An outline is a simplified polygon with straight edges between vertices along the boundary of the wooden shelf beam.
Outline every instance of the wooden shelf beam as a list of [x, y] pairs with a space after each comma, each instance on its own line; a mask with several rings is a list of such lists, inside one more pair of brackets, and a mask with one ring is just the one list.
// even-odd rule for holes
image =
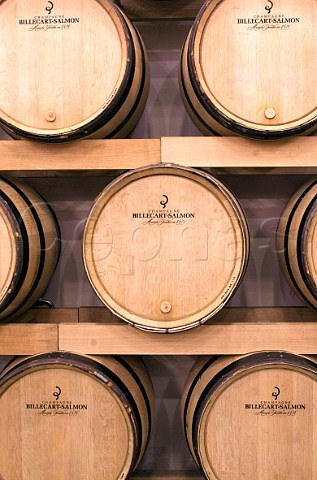
[[301, 354], [317, 354], [317, 314], [305, 307], [267, 308], [225, 308], [205, 324], [187, 331], [167, 335], [141, 331], [130, 326], [116, 317], [105, 307], [90, 307], [78, 309], [32, 309], [19, 318], [19, 323], [0, 324], [0, 355], [29, 355], [46, 351], [61, 350], [87, 354], [179, 355], [212, 355], [241, 354], [262, 350], [281, 350]]
[[30, 355], [58, 350], [58, 325], [50, 324], [8, 324], [0, 326], [0, 355]]
[[159, 139], [127, 139], [105, 140], [83, 140], [66, 144], [39, 144], [22, 140], [14, 141], [0, 140], [0, 153], [1, 165], [0, 170], [2, 174], [11, 173], [23, 177], [31, 177], [77, 175], [99, 175], [110, 170], [126, 170], [163, 162], [203, 168], [211, 168], [220, 173], [249, 174], [317, 174], [317, 137], [297, 137], [285, 140], [264, 142], [237, 137], [163, 137]]
[[59, 340], [58, 341], [59, 329], [58, 325], [63, 322], [74, 323], [78, 322], [79, 317], [79, 313], [78, 309], [70, 308], [33, 308], [24, 313], [19, 319], [19, 323], [9, 323], [0, 325], [0, 355], [29, 355], [58, 350]]
[[29, 142], [24, 140], [10, 141], [0, 141], [0, 172], [5, 173], [11, 173], [23, 177], [30, 176], [34, 177], [76, 175], [82, 174], [87, 175], [98, 175], [109, 170], [121, 170], [132, 169], [151, 164], [160, 163], [160, 139], [115, 139], [113, 140], [82, 140], [70, 143], [56, 144], [42, 144]]
[[161, 161], [165, 163], [171, 162], [185, 166], [215, 168], [224, 173], [232, 173], [227, 169], [234, 169], [234, 173], [288, 174], [294, 173], [317, 173], [317, 137], [297, 137], [276, 141], [262, 141], [233, 137], [161, 137]]
[[299, 354], [317, 354], [317, 323], [310, 322], [308, 323], [291, 323], [257, 324], [246, 323], [202, 325], [191, 330], [179, 333], [166, 335], [140, 331], [127, 325], [117, 324], [110, 325], [104, 324], [60, 324], [59, 329], [59, 349], [81, 353], [93, 354], [172, 355], [210, 355], [243, 354], [254, 351], [271, 350], [288, 351]]

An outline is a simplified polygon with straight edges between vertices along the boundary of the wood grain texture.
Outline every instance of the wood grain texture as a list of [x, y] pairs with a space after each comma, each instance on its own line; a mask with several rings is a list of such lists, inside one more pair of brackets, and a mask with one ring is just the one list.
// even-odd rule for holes
[[11, 260], [13, 267], [1, 261], [0, 284], [1, 311], [0, 319], [14, 318], [32, 306], [45, 291], [55, 270], [60, 255], [60, 232], [56, 218], [44, 199], [27, 183], [16, 178], [11, 177], [1, 177], [0, 182], [1, 195], [0, 195], [2, 216], [7, 220], [7, 224], [11, 226], [11, 251], [7, 241], [3, 247], [1, 243], [1, 248], [5, 247], [7, 256], [16, 260], [16, 264]]
[[99, 298], [121, 318], [141, 329], [168, 332], [188, 329], [203, 323], [225, 305], [236, 289], [244, 274], [249, 252], [249, 235], [244, 214], [237, 200], [222, 182], [198, 170], [171, 165], [154, 165], [123, 174], [103, 190], [96, 199], [86, 223], [83, 242], [83, 259], [88, 277]]
[[297, 174], [304, 171], [317, 173], [317, 137], [300, 137], [272, 142], [268, 142], [232, 137], [162, 137], [161, 142], [161, 162], [166, 163], [174, 162], [181, 165], [199, 167], [212, 167], [224, 169], [235, 168], [237, 173], [246, 173], [240, 169], [249, 169], [254, 172], [268, 173], [278, 173], [278, 169], [288, 169], [281, 172], [286, 173], [293, 173]]
[[42, 142], [63, 142], [86, 137], [115, 138], [128, 136], [141, 116], [148, 95], [149, 77], [146, 54], [139, 36], [132, 24], [113, 3], [106, 0], [84, 2], [80, 4], [75, 0], [66, 0], [56, 8], [52, 7], [44, 21], [45, 10], [39, 0], [31, 2], [20, 2], [18, 12], [14, 1], [0, 2], [0, 29], [3, 34], [0, 51], [0, 61], [3, 67], [1, 73], [1, 97], [0, 122], [4, 129], [15, 138], [26, 138]]
[[[44, 262], [46, 257], [45, 242], [45, 236], [46, 230], [50, 244], [58, 237], [56, 228], [46, 205], [43, 205], [48, 216], [42, 214], [40, 218], [36, 213], [38, 206], [42, 207], [43, 201], [35, 191], [26, 183], [9, 177], [0, 179], [0, 196], [1, 208], [6, 207], [2, 212], [2, 218], [7, 220], [8, 225], [11, 225], [10, 238], [11, 236], [10, 249], [7, 241], [1, 246], [10, 259], [15, 259], [15, 263], [11, 260], [8, 266], [5, 261], [1, 263], [0, 281], [1, 289], [1, 310], [0, 317], [2, 321], [11, 315], [17, 315], [22, 311], [21, 307], [25, 310], [30, 293], [36, 288], [36, 280], [41, 272], [41, 251], [45, 252]], [[59, 257], [56, 249], [54, 243], [55, 259]], [[41, 229], [43, 232], [41, 237]]]
[[31, 355], [43, 352], [54, 351], [58, 349], [58, 325], [49, 325], [37, 324], [33, 325], [29, 324], [7, 324], [0, 326], [0, 355]]
[[296, 353], [317, 354], [317, 323], [299, 323], [249, 324], [244, 323], [203, 325], [192, 330], [169, 335], [161, 335], [137, 330], [128, 325], [80, 324], [74, 325], [60, 324], [59, 329], [59, 349], [81, 353], [98, 354], [132, 354], [155, 355], [188, 355], [219, 354], [223, 355], [232, 354], [244, 354], [251, 351], [270, 350], [286, 350]]
[[136, 466], [145, 449], [151, 428], [151, 409], [153, 402], [153, 391], [150, 378], [142, 362], [135, 357], [127, 359], [108, 357], [89, 358], [62, 352], [14, 359], [0, 375], [1, 430], [3, 434], [0, 441], [2, 451], [6, 448], [6, 452], [1, 459], [1, 473], [6, 478], [17, 480], [65, 479], [92, 478], [99, 480], [126, 479]]
[[[180, 87], [185, 105], [189, 114], [196, 125], [205, 134], [209, 135], [217, 132], [223, 135], [234, 134], [265, 140], [283, 138], [298, 134], [311, 133], [316, 129], [317, 117], [315, 83], [317, 41], [315, 33], [315, 25], [317, 17], [317, 7], [314, 1], [304, 3], [299, 0], [295, 0], [291, 3], [283, 1], [272, 7], [272, 12], [267, 12], [261, 0], [225, 1], [210, 0], [205, 3], [192, 27], [183, 50], [180, 72]], [[218, 48], [220, 37], [222, 47]]]
[[[226, 353], [239, 354], [264, 348], [273, 348], [291, 347], [295, 353], [317, 353], [316, 313], [305, 307], [287, 308], [224, 308], [212, 319], [207, 324], [189, 332], [178, 333], [174, 335], [162, 335], [138, 331], [127, 325], [110, 312], [105, 306], [79, 309], [31, 309], [18, 319], [19, 323], [6, 324], [0, 325], [0, 355], [30, 355], [53, 350], [75, 350], [81, 353], [87, 353], [166, 354], [201, 354]], [[91, 339], [87, 341], [91, 334]]]
[[115, 0], [115, 2], [126, 14], [131, 20], [145, 20], [168, 19], [194, 19], [204, 2], [203, 0], [177, 0], [173, 1], [167, 0], [162, 1], [152, 0]]
[[10, 172], [18, 176], [32, 176], [36, 177], [80, 174], [85, 175], [98, 175], [109, 170], [133, 169], [157, 163], [173, 163], [185, 166], [204, 167], [214, 168], [223, 173], [231, 169], [235, 174], [244, 173], [282, 174], [317, 173], [317, 137], [300, 137], [272, 142], [257, 141], [236, 137], [163, 137], [159, 139], [133, 139], [81, 140], [70, 144], [50, 145], [35, 144], [27, 141], [0, 141], [1, 173]]
[[116, 139], [110, 140], [83, 140], [67, 144], [52, 145], [38, 144], [22, 140], [16, 141], [0, 141], [1, 172], [6, 172], [10, 171], [19, 176], [33, 176], [38, 177], [85, 173], [90, 175], [99, 174], [108, 170], [131, 169], [160, 162], [160, 139]]
[[[187, 380], [182, 400], [185, 427], [189, 446], [193, 455], [201, 464], [206, 476], [210, 480], [244, 478], [248, 480], [274, 478], [278, 480], [303, 478], [308, 480], [316, 477], [317, 461], [311, 453], [315, 440], [315, 433], [311, 426], [315, 423], [316, 415], [317, 363], [314, 357], [308, 358], [277, 351], [231, 357], [226, 356], [217, 358], [202, 357], [198, 359]], [[299, 455], [297, 444], [302, 447]]]

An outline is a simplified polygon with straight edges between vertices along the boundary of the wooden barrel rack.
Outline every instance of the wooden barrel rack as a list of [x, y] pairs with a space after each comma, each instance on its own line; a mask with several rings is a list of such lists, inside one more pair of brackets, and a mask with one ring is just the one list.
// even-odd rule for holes
[[[0, 355], [33, 355], [48, 351], [68, 350], [80, 354], [204, 355], [241, 355], [257, 350], [282, 350], [300, 354], [317, 355], [317, 330], [316, 313], [304, 306], [289, 308], [224, 308], [204, 325], [190, 331], [181, 332], [174, 335], [159, 335], [134, 329], [116, 317], [105, 307], [38, 309], [34, 308], [26, 312], [15, 322], [0, 325]], [[273, 145], [269, 142], [258, 142], [255, 147], [251, 140], [243, 139], [202, 137], [188, 138], [165, 138], [149, 140], [87, 140], [68, 145], [35, 145], [22, 140], [13, 142], [0, 141], [0, 154], [3, 159], [1, 173], [13, 173], [22, 177], [68, 175], [99, 175], [122, 169], [133, 169], [155, 163], [165, 162], [172, 155], [176, 163], [196, 167], [209, 167], [215, 172], [233, 172], [238, 175], [260, 173], [267, 175], [274, 173], [282, 175], [297, 172], [317, 174], [317, 140], [312, 137], [300, 137], [287, 142], [279, 141]], [[182, 480], [186, 479], [203, 480], [198, 472], [153, 472], [150, 478], [154, 480]], [[133, 475], [134, 480], [148, 479], [148, 474], [138, 471]], [[193, 147], [198, 155], [195, 162], [188, 153]], [[94, 169], [87, 170], [87, 157], [93, 161]], [[254, 148], [251, 156], [250, 145]], [[233, 152], [229, 158], [228, 151]]]
[[[0, 355], [36, 355], [44, 352], [71, 351], [79, 355], [180, 355], [244, 355], [256, 350], [284, 350], [296, 354], [317, 355], [317, 314], [305, 306], [299, 307], [241, 308], [225, 307], [203, 325], [191, 330], [169, 335], [159, 335], [135, 329], [116, 317], [105, 307], [89, 307], [83, 308], [33, 308], [22, 314], [16, 321], [0, 324]], [[29, 178], [39, 178], [75, 176], [79, 178], [117, 175], [117, 171], [132, 170], [152, 165], [172, 162], [184, 167], [207, 168], [213, 175], [251, 175], [267, 175], [290, 175], [294, 174], [317, 175], [317, 138], [304, 136], [288, 138], [272, 142], [235, 137], [161, 137], [163, 138], [88, 140], [61, 143], [57, 145], [20, 141], [0, 141], [1, 174]], [[129, 19], [156, 24], [156, 20], [187, 24], [192, 23], [203, 4], [203, 0], [178, 0], [172, 1], [142, 0], [114, 0]], [[204, 476], [197, 471], [137, 471], [130, 477], [135, 480], [203, 480]], [[267, 2], [260, 5], [264, 9]]]

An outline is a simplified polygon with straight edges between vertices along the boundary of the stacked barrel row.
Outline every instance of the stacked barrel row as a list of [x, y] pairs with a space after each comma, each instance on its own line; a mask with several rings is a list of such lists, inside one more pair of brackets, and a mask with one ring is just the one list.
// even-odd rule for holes
[[[153, 390], [150, 377], [142, 361], [136, 357], [84, 356], [61, 352], [17, 358], [9, 364], [0, 375], [1, 434], [0, 443], [2, 453], [0, 463], [1, 477], [13, 480], [25, 480], [93, 478], [97, 480], [121, 480], [129, 477], [138, 464], [148, 443], [155, 419]], [[313, 453], [316, 440], [316, 422], [317, 366], [316, 359], [283, 352], [260, 352], [237, 357], [200, 357], [189, 374], [182, 397], [182, 422], [189, 449], [207, 479], [247, 479], [310, 480], [316, 477], [317, 467]]]
[[[83, 239], [83, 260], [90, 283], [103, 303], [120, 318], [137, 328], [154, 333], [174, 333], [202, 325], [227, 303], [243, 280], [251, 248], [246, 215], [232, 192], [221, 180], [204, 171], [179, 166], [172, 163], [155, 165], [122, 174], [98, 195], [88, 218]], [[3, 38], [0, 49], [2, 95], [1, 100], [0, 125], [11, 136], [50, 144], [95, 137], [106, 138], [126, 137], [138, 123], [148, 98], [150, 78], [146, 50], [137, 29], [113, 2], [104, 0], [53, 2], [3, 0], [0, 4], [0, 30]], [[15, 480], [90, 478], [112, 480], [127, 479], [138, 465], [148, 443], [155, 418], [152, 382], [141, 360], [133, 357], [95, 357], [56, 352], [12, 360], [0, 375], [1, 443], [0, 478]], [[316, 98], [316, 2], [296, 2], [228, 1], [208, 0], [202, 7], [186, 39], [179, 61], [179, 88], [187, 112], [203, 134], [240, 135], [255, 139], [272, 140], [315, 132], [317, 125]], [[316, 442], [316, 358], [281, 352], [258, 352], [239, 357], [200, 357], [189, 376], [183, 393], [182, 416], [185, 435], [193, 457], [207, 479], [246, 479], [311, 480], [317, 477], [317, 465], [313, 453]], [[0, 179], [0, 320], [11, 321], [34, 304], [45, 291], [56, 268], [60, 252], [60, 232], [54, 213], [44, 200], [24, 182], [9, 177]], [[292, 289], [307, 306], [317, 309], [316, 238], [316, 179], [312, 179], [290, 198], [277, 229], [277, 250], [281, 268]]]
[[[238, 288], [246, 269], [250, 246], [246, 218], [236, 198], [224, 184], [206, 172], [174, 165], [156, 165], [123, 174], [110, 183], [97, 198], [88, 218], [83, 240], [84, 258], [89, 279], [102, 301], [126, 322], [149, 332], [179, 332], [199, 325], [218, 312]], [[0, 379], [0, 405], [3, 412], [0, 429], [7, 434], [2, 436], [8, 452], [16, 452], [17, 458], [8, 453], [0, 472], [11, 479], [38, 477], [20, 454], [22, 442], [40, 479], [44, 471], [57, 472], [59, 477], [77, 478], [78, 472], [73, 465], [84, 471], [94, 472], [94, 478], [126, 478], [138, 464], [149, 438], [149, 427], [142, 426], [142, 421], [153, 422], [154, 412], [152, 401], [143, 398], [147, 413], [138, 413], [126, 423], [125, 409], [134, 411], [136, 387], [119, 368], [113, 372], [113, 362], [124, 364], [130, 374], [132, 359], [90, 358], [57, 352], [29, 358], [18, 358], [5, 369]], [[311, 450], [315, 435], [313, 428], [315, 417], [316, 360], [281, 352], [261, 352], [243, 357], [200, 358], [188, 379], [183, 398], [183, 423], [188, 444], [196, 462], [208, 478], [234, 478], [238, 467], [245, 478], [251, 478], [256, 464], [263, 479], [274, 475], [278, 478], [308, 478], [315, 467], [312, 456], [293, 457], [287, 441], [295, 444], [299, 438], [307, 453]], [[30, 306], [35, 296], [47, 286], [58, 259], [60, 240], [56, 219], [47, 204], [24, 181], [13, 179], [2, 179], [1, 234], [6, 243], [1, 264], [4, 320], [9, 321]], [[282, 264], [295, 286], [299, 284], [299, 257], [311, 264], [314, 260], [312, 241], [315, 232], [313, 203], [315, 182], [310, 181], [290, 201], [287, 216], [281, 218], [278, 234]], [[98, 450], [101, 460], [88, 462], [81, 452], [79, 460], [68, 452], [78, 437], [78, 428], [85, 437], [79, 442], [90, 458], [94, 458], [88, 447], [91, 443]], [[109, 415], [112, 420], [103, 421], [99, 433], [84, 426], [84, 419], [90, 425]], [[97, 445], [103, 441], [112, 445], [110, 466], [105, 459], [110, 450]], [[109, 434], [117, 428], [122, 434], [117, 445]], [[89, 408], [92, 418], [86, 411], [92, 401], [85, 394], [94, 390], [95, 405]], [[259, 435], [266, 446], [264, 451], [254, 448]], [[275, 452], [278, 444], [279, 459], [274, 462], [264, 460]], [[54, 448], [47, 448], [59, 430], [64, 441], [54, 441]], [[302, 279], [301, 292], [307, 298], [310, 291]], [[301, 246], [300, 254], [293, 255], [290, 247], [297, 248], [298, 242]], [[140, 383], [150, 385], [150, 377], [145, 373]], [[251, 446], [252, 455], [242, 447], [246, 443]], [[140, 296], [140, 285], [144, 285], [146, 296]], [[42, 452], [34, 459], [40, 440]], [[298, 276], [287, 270], [292, 264]], [[306, 284], [309, 285], [309, 269], [306, 269]], [[17, 426], [13, 418], [22, 418]], [[299, 230], [305, 232], [298, 241]], [[125, 457], [126, 464], [117, 459]], [[138, 388], [144, 393], [139, 381]]]
[[[29, 1], [17, 0], [5, 0], [0, 3], [0, 28], [2, 39], [0, 52], [2, 95], [0, 110], [0, 125], [15, 138], [25, 138], [42, 142], [61, 142], [90, 137], [126, 137], [139, 121], [148, 97], [150, 77], [146, 50], [138, 31], [118, 6], [110, 0], [91, 0], [79, 3], [75, 0], [69, 0], [60, 4], [49, 2], [47, 6], [40, 0]], [[238, 135], [261, 139], [275, 139], [314, 132], [317, 125], [315, 74], [317, 67], [315, 26], [317, 19], [316, 1], [287, 1], [277, 4], [260, 0], [228, 1], [207, 0], [200, 10], [184, 44], [179, 60], [179, 87], [187, 112], [203, 134]]]
[[[83, 260], [90, 283], [101, 300], [116, 315], [130, 324], [144, 330], [165, 333], [177, 332], [199, 326], [221, 310], [234, 294], [242, 281], [247, 267], [250, 249], [249, 231], [246, 216], [234, 193], [220, 180], [207, 172], [173, 164], [161, 164], [142, 168], [120, 175], [103, 190], [96, 199], [88, 217], [82, 241], [83, 249]], [[39, 299], [49, 284], [59, 259], [61, 239], [58, 223], [53, 211], [43, 198], [24, 181], [3, 176], [0, 180], [0, 231], [1, 235], [0, 308], [0, 321], [10, 321], [18, 317]], [[312, 179], [300, 188], [288, 202], [277, 229], [277, 251], [282, 271], [298, 298], [313, 309], [317, 309], [316, 238], [316, 180]], [[140, 295], [140, 291], [147, 291], [147, 295]]]

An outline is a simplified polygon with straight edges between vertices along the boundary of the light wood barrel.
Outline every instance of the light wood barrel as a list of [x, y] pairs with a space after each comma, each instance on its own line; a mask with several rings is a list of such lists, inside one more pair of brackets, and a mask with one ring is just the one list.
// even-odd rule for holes
[[154, 413], [152, 384], [143, 362], [135, 357], [90, 357], [58, 352], [30, 357], [20, 358], [7, 367], [0, 377], [0, 395], [1, 417], [0, 421], [1, 441], [0, 478], [14, 480], [76, 480], [80, 479], [109, 480], [123, 480], [129, 476], [140, 460], [147, 445], [152, 426]]
[[1, 66], [0, 77], [1, 93], [0, 125], [14, 137], [21, 137], [40, 142], [61, 142], [87, 137], [125, 137], [134, 127], [142, 114], [148, 94], [149, 80], [147, 56], [140, 36], [130, 21], [112, 1], [98, 0], [51, 2], [20, 0], [17, 7], [17, 0], [5, 0], [0, 2], [0, 62]]
[[32, 188], [24, 182], [15, 178], [8, 178], [0, 177], [0, 272], [0, 321], [14, 318], [33, 305], [45, 291], [54, 272], [59, 258], [60, 250], [60, 231], [55, 215], [43, 198]]
[[278, 225], [276, 238], [277, 252], [280, 266], [285, 278], [292, 289], [299, 299], [315, 310], [317, 309], [317, 255], [316, 251], [317, 233], [317, 179], [316, 178], [307, 182], [299, 189], [294, 194], [287, 204], [282, 214]]
[[201, 357], [194, 366], [187, 380], [182, 401], [183, 422], [189, 448], [195, 460], [209, 480], [269, 480], [311, 480], [317, 477], [317, 461], [314, 452], [316, 441], [317, 399], [317, 369], [316, 358], [307, 358], [283, 352], [262, 352], [236, 357]]
[[219, 311], [232, 295], [242, 279], [248, 259], [249, 245], [248, 227], [240, 204], [229, 189], [216, 178], [204, 172], [171, 164], [160, 164], [131, 171], [120, 176], [105, 188], [96, 200], [88, 218], [84, 234], [83, 251], [85, 266], [89, 279], [98, 296], [116, 315], [136, 327], [156, 332], [175, 332], [199, 325]]
[[199, 129], [206, 135], [214, 133], [222, 135], [235, 134], [258, 139], [275, 139], [313, 132], [317, 126], [317, 92], [315, 87], [317, 79], [317, 39], [316, 35], [317, 5], [314, 0], [303, 1], [299, 0], [292, 1], [228, 0], [207, 0], [201, 9], [190, 31], [182, 52], [180, 64], [180, 88], [187, 111]]

